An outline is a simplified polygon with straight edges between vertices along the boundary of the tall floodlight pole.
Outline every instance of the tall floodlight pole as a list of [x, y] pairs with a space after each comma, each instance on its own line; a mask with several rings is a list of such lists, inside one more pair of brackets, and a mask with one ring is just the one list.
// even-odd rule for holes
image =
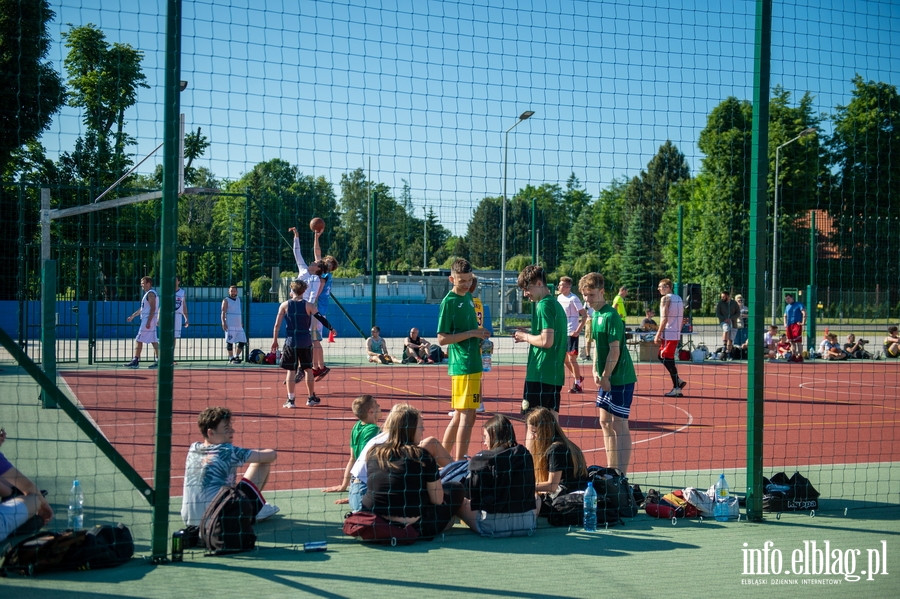
[[777, 269], [778, 247], [778, 216], [779, 194], [779, 182], [780, 150], [786, 146], [806, 136], [817, 133], [814, 128], [807, 128], [800, 132], [800, 134], [776, 148], [776, 164], [774, 184], [773, 236], [772, 269], [772, 293], [771, 320], [771, 325], [777, 325], [776, 317], [777, 313]]
[[504, 152], [503, 187], [502, 210], [501, 251], [500, 312], [500, 331], [504, 332], [506, 302], [505, 301], [505, 276], [507, 225], [507, 180], [508, 158], [508, 135], [510, 131], [523, 121], [534, 115], [534, 111], [527, 110], [521, 114], [515, 124], [505, 131]]

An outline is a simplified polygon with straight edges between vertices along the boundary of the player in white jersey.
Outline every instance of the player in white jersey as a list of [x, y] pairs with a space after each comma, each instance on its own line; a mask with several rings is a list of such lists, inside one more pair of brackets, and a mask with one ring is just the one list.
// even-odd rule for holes
[[175, 285], [176, 289], [175, 294], [175, 308], [174, 331], [174, 337], [176, 340], [181, 338], [182, 324], [185, 328], [189, 327], [188, 318], [188, 313], [185, 295], [185, 290], [181, 288], [181, 278], [176, 276]]
[[157, 294], [153, 287], [153, 279], [147, 275], [141, 279], [140, 284], [144, 294], [141, 301], [140, 308], [127, 318], [127, 322], [131, 322], [139, 315], [141, 319], [141, 325], [136, 338], [135, 354], [132, 360], [124, 366], [131, 368], [139, 368], [144, 343], [152, 344], [156, 360], [147, 368], [156, 368], [158, 364], [159, 349], [157, 329], [159, 309], [159, 303]]
[[584, 325], [587, 314], [581, 301], [571, 290], [573, 282], [569, 276], [564, 276], [559, 279], [557, 300], [561, 305], [565, 313], [567, 321], [567, 347], [565, 359], [565, 368], [574, 376], [574, 384], [569, 393], [582, 393], [584, 376], [581, 376], [578, 362], [579, 338]]
[[682, 389], [688, 384], [679, 377], [675, 363], [675, 356], [678, 344], [680, 340], [683, 323], [684, 305], [682, 298], [672, 292], [672, 281], [666, 278], [659, 281], [658, 290], [661, 296], [660, 313], [660, 323], [655, 338], [655, 343], [660, 344], [659, 358], [669, 373], [673, 384], [672, 390], [664, 395], [668, 397], [682, 397]]
[[[237, 364], [241, 364], [241, 358], [247, 339], [242, 323], [242, 316], [241, 301], [238, 295], [237, 286], [233, 285], [229, 289], [229, 294], [223, 301], [221, 309], [221, 317], [222, 327], [225, 334], [226, 347], [228, 355], [228, 363]], [[233, 352], [235, 343], [238, 347], [237, 355]]]

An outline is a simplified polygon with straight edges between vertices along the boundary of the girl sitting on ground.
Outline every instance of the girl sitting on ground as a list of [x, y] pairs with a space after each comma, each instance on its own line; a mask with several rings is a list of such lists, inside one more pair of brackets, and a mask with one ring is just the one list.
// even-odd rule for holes
[[484, 424], [482, 435], [485, 449], [472, 457], [469, 463], [469, 474], [463, 481], [467, 496], [459, 514], [461, 519], [474, 531], [484, 536], [496, 537], [529, 534], [534, 530], [540, 503], [536, 501], [534, 461], [530, 452], [516, 441], [515, 431], [509, 419], [497, 413]]
[[[586, 488], [588, 479], [586, 463], [582, 451], [566, 436], [551, 412], [545, 408], [541, 407], [529, 413], [527, 419], [526, 446], [533, 455], [535, 466], [536, 492], [553, 496], [582, 490]], [[542, 516], [547, 515], [548, 511], [542, 507]], [[548, 506], [548, 502], [544, 501], [544, 507]]]
[[437, 462], [430, 452], [419, 446], [424, 434], [424, 421], [418, 410], [411, 406], [403, 404], [392, 408], [392, 414], [384, 424], [388, 437], [384, 443], [370, 448], [367, 459], [367, 489], [362, 501], [363, 510], [372, 512], [387, 520], [406, 525], [413, 525], [423, 539], [431, 539], [452, 526], [454, 516], [461, 506], [464, 498], [462, 485], [458, 483], [441, 483]]

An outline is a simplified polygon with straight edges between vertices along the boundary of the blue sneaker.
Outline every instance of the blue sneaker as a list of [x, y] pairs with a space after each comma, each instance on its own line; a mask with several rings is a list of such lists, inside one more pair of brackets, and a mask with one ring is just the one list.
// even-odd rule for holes
[[155, 361], [154, 362], [149, 365], [148, 364], [148, 369], [154, 369], [158, 368], [158, 363], [159, 362]]
[[139, 368], [139, 361], [136, 359], [134, 359], [128, 363], [124, 365], [125, 366], [123, 367], [136, 369]]

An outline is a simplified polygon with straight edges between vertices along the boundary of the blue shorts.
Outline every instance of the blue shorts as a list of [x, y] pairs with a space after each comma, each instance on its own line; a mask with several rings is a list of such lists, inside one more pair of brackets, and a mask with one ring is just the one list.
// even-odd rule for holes
[[599, 389], [596, 401], [596, 406], [616, 416], [627, 420], [630, 415], [630, 411], [633, 399], [635, 383], [619, 386], [612, 386], [609, 392]]

